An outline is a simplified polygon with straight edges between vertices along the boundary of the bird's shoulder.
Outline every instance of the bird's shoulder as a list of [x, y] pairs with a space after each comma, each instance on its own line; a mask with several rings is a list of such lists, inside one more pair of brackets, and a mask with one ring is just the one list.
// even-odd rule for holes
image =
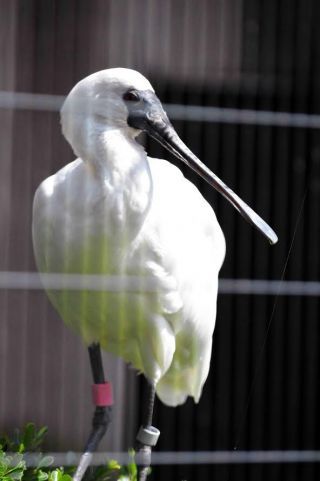
[[55, 173], [43, 180], [38, 187], [35, 193], [34, 200], [35, 202], [47, 199], [52, 199], [52, 197], [59, 196], [63, 190], [70, 187], [70, 180], [73, 179], [73, 181], [79, 181], [79, 177], [83, 168], [83, 163], [81, 159], [77, 158], [77, 159], [70, 163], [64, 166]]
[[200, 236], [206, 235], [219, 237], [222, 243], [224, 242], [223, 235], [214, 211], [212, 207], [202, 195], [198, 188], [184, 176], [180, 169], [166, 160], [148, 157], [153, 182], [154, 200], [154, 210], [158, 218], [165, 216], [168, 224], [171, 217], [177, 226], [180, 222], [185, 227], [193, 230], [197, 228]]
[[156, 195], [162, 195], [163, 197], [170, 198], [170, 203], [173, 196], [175, 199], [175, 204], [178, 205], [182, 202], [190, 209], [197, 209], [201, 208], [202, 212], [206, 211], [207, 215], [211, 216], [213, 214], [215, 216], [213, 209], [210, 205], [204, 198], [196, 186], [185, 177], [180, 169], [164, 159], [152, 158], [148, 157], [154, 190]]
[[[41, 217], [41, 211], [48, 218], [60, 218], [66, 220], [68, 216], [77, 215], [83, 215], [83, 211], [94, 205], [101, 200], [101, 190], [97, 189], [97, 182], [96, 177], [90, 169], [90, 166], [84, 163], [81, 158], [77, 159], [63, 167], [54, 174], [45, 179], [39, 186], [35, 193], [33, 205], [34, 216]], [[94, 175], [87, 175], [91, 173]]]
[[173, 164], [168, 161], [164, 159], [149, 157], [148, 155], [148, 161], [151, 173], [152, 178], [154, 183], [160, 183], [164, 182], [171, 185], [176, 182], [183, 182], [183, 180], [186, 180], [181, 170]]

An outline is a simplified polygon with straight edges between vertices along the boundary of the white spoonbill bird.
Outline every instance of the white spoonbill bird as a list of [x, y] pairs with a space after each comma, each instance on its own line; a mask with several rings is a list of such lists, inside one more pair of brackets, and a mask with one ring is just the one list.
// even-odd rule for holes
[[122, 68], [112, 68], [95, 73], [80, 81], [69, 93], [61, 110], [62, 132], [78, 158], [41, 183], [35, 194], [33, 214], [33, 238], [36, 261], [39, 271], [44, 273], [87, 274], [135, 278], [136, 286], [127, 291], [80, 290], [47, 288], [49, 298], [67, 325], [79, 332], [87, 345], [97, 345], [121, 357], [145, 375], [155, 387], [158, 396], [166, 405], [177, 406], [191, 396], [198, 402], [209, 370], [213, 330], [215, 322], [218, 275], [225, 253], [225, 240], [213, 210], [194, 185], [187, 180], [178, 169], [165, 160], [150, 158], [135, 139], [141, 131], [145, 131], [198, 173], [225, 196], [247, 220], [254, 225], [273, 243], [278, 239], [272, 229], [198, 159], [193, 154], [178, 137], [149, 81], [136, 71]]

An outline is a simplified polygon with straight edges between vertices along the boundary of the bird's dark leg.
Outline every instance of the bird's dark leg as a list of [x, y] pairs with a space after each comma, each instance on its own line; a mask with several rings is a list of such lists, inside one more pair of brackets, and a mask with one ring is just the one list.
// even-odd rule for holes
[[148, 399], [148, 403], [144, 418], [143, 423], [139, 430], [136, 438], [137, 444], [136, 448], [137, 452], [137, 461], [139, 465], [138, 481], [145, 481], [149, 473], [149, 469], [151, 465], [151, 459], [152, 447], [156, 445], [160, 434], [160, 431], [156, 428], [152, 426], [152, 422], [155, 398], [155, 384], [150, 382], [148, 388], [149, 386]]
[[95, 406], [92, 423], [92, 429], [85, 447], [84, 454], [82, 455], [75, 474], [73, 478], [74, 481], [81, 481], [84, 474], [92, 459], [93, 452], [95, 452], [111, 421], [111, 415], [112, 397], [111, 384], [105, 381], [100, 346], [98, 343], [93, 343], [88, 348], [94, 384], [93, 385], [93, 399]]

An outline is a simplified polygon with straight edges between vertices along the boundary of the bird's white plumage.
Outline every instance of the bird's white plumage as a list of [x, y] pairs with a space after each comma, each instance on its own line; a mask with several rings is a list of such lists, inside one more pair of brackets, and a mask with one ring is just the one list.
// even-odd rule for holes
[[[182, 404], [189, 394], [198, 402], [208, 372], [211, 354], [212, 335], [215, 321], [218, 275], [225, 253], [224, 237], [212, 209], [193, 184], [186, 180], [179, 170], [164, 160], [148, 158], [144, 150], [134, 139], [137, 131], [126, 124], [126, 112], [119, 99], [128, 86], [143, 89], [151, 89], [149, 82], [136, 72], [123, 69], [112, 69], [94, 74], [78, 84], [73, 90], [62, 111], [63, 131], [76, 153], [82, 157], [67, 165], [40, 185], [34, 198], [33, 227], [34, 248], [38, 267], [41, 272], [86, 273], [111, 275], [138, 276], [142, 285], [136, 292], [48, 291], [49, 297], [66, 323], [82, 335], [86, 343], [99, 341], [103, 348], [122, 357], [155, 382], [158, 396], [168, 405]], [[151, 281], [156, 287], [154, 292], [143, 287]], [[102, 102], [94, 103], [97, 96]]]

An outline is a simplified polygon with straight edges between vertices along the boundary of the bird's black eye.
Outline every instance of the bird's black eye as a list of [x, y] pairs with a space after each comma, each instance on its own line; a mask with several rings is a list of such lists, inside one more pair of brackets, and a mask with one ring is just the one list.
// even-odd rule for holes
[[138, 93], [139, 92], [137, 92], [133, 90], [129, 90], [123, 95], [123, 99], [126, 101], [131, 102], [138, 102], [140, 101], [140, 97]]

